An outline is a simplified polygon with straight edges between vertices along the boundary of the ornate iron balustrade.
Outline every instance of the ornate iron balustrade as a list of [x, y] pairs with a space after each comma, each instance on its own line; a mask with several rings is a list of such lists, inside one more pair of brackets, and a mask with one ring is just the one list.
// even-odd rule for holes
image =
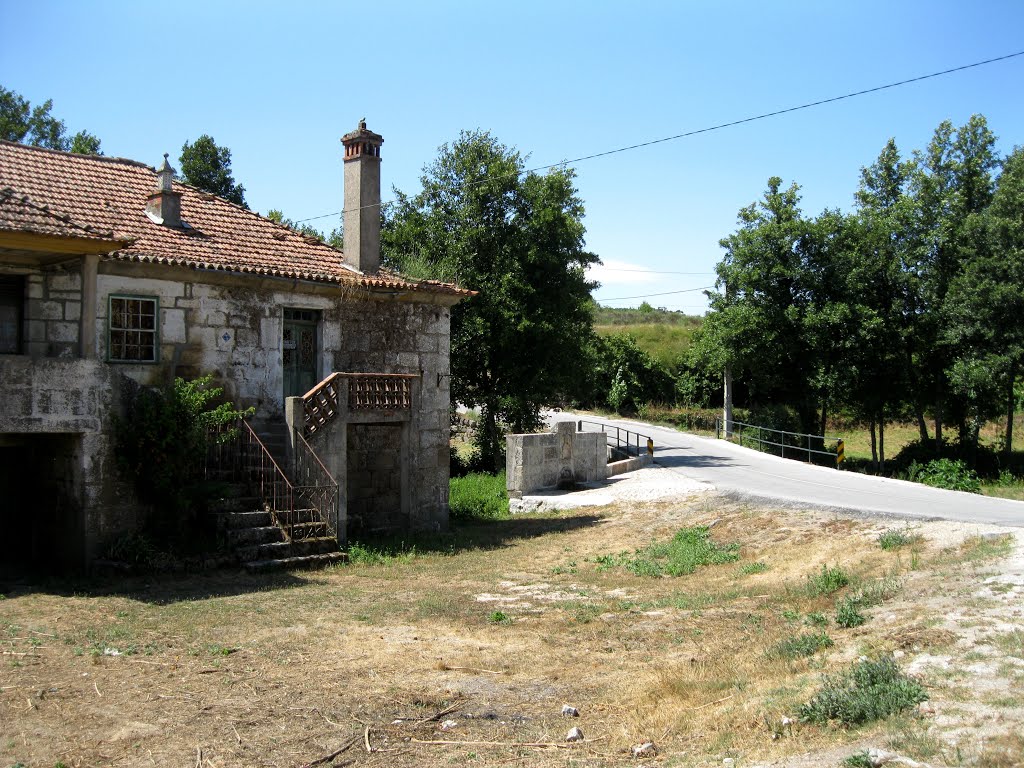
[[281, 528], [289, 542], [329, 535], [337, 538], [336, 522], [338, 499], [338, 486], [303, 439], [296, 451], [297, 466], [301, 468], [297, 483], [292, 483], [247, 421], [241, 420], [235, 424], [211, 430], [207, 454], [206, 474], [245, 485], [258, 497], [263, 509], [270, 513], [276, 525]]
[[347, 373], [337, 372], [330, 375], [303, 396], [305, 434], [310, 437], [336, 417], [339, 409], [340, 379], [348, 379], [348, 393], [347, 406], [350, 411], [363, 410], [409, 410], [412, 406], [412, 382], [419, 374]]

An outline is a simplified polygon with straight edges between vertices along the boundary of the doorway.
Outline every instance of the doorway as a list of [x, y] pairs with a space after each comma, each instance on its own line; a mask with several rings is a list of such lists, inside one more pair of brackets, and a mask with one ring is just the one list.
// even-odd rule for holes
[[314, 310], [288, 309], [284, 309], [282, 342], [284, 390], [284, 397], [301, 396], [310, 390], [317, 382], [317, 335], [319, 319], [319, 313]]

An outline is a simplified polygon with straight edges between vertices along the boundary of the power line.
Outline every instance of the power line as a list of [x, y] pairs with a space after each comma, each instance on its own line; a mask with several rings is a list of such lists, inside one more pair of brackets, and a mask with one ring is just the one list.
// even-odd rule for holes
[[[1024, 50], [1009, 54], [890, 83], [837, 96], [798, 105], [711, 126], [652, 140], [528, 169], [520, 173], [528, 173], [550, 169], [630, 151], [735, 126], [853, 98], [939, 77], [974, 68], [1003, 61], [1024, 55]], [[343, 210], [295, 221], [300, 223], [343, 214]], [[392, 200], [377, 204], [367, 205], [360, 208], [378, 207], [396, 201]]]
[[685, 275], [691, 276], [710, 275], [717, 274], [714, 272], [692, 272], [666, 271], [643, 269], [610, 268], [602, 266], [592, 267], [592, 271], [613, 272], [631, 272], [653, 274], [662, 274]]
[[643, 298], [641, 299], [660, 296], [694, 292], [713, 289], [715, 286], [707, 286], [699, 288], [689, 289], [659, 293], [655, 293], [643, 295], [626, 297], [606, 298], [595, 298], [596, 301], [616, 301]]

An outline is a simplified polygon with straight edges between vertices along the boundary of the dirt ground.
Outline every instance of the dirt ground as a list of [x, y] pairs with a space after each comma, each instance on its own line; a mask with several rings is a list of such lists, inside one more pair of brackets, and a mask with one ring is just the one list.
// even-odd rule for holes
[[[1015, 532], [939, 521], [913, 525], [804, 510], [766, 510], [737, 505], [651, 468], [590, 497], [594, 505], [558, 511], [548, 498], [539, 510], [398, 548], [400, 553], [316, 572], [255, 576], [233, 571], [70, 584], [0, 585], [0, 766], [422, 766], [713, 766], [830, 766], [867, 747], [880, 747], [931, 765], [1024, 766], [1024, 542]], [[797, 710], [819, 687], [823, 674], [846, 668], [860, 656], [891, 654], [927, 687], [929, 701], [913, 712], [858, 729], [811, 726], [797, 721]], [[615, 559], [694, 525], [709, 525], [715, 542], [740, 544], [740, 560], [677, 577], [634, 576]], [[888, 584], [887, 600], [865, 611], [865, 625], [842, 629], [832, 618], [838, 596], [810, 596], [804, 586], [823, 565], [844, 569], [856, 585]], [[835, 644], [806, 659], [777, 659], [769, 652], [779, 641], [807, 631], [812, 620]], [[877, 537], [890, 528], [905, 531], [916, 543], [887, 552]], [[651, 752], [634, 758], [631, 748], [653, 741]], [[565, 741], [573, 726], [583, 732], [582, 741]], [[578, 718], [562, 714], [564, 705], [578, 709]]]

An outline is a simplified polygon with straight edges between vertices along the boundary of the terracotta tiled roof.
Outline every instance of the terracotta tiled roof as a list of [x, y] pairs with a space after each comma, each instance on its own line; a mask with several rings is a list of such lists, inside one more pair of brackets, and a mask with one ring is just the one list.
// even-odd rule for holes
[[0, 190], [0, 230], [65, 237], [83, 238], [115, 242], [112, 232], [99, 230], [88, 225], [83, 226], [76, 223], [68, 216], [51, 210], [46, 206], [36, 204], [27, 196], [8, 188]]
[[[342, 252], [313, 238], [309, 238], [246, 209], [185, 184], [174, 182], [173, 189], [181, 194], [181, 216], [188, 228], [170, 228], [155, 223], [145, 215], [147, 198], [157, 189], [156, 171], [143, 163], [119, 158], [64, 153], [0, 140], [0, 190], [11, 189], [15, 192], [0, 207], [0, 227], [9, 215], [13, 229], [20, 220], [27, 227], [63, 226], [66, 233], [101, 232], [107, 237], [131, 244], [110, 254], [111, 259], [135, 261], [393, 290], [407, 290], [463, 296], [473, 293], [446, 283], [410, 280], [384, 270], [375, 275], [365, 275], [344, 264]], [[15, 204], [15, 198], [31, 200], [31, 214], [27, 203]]]

